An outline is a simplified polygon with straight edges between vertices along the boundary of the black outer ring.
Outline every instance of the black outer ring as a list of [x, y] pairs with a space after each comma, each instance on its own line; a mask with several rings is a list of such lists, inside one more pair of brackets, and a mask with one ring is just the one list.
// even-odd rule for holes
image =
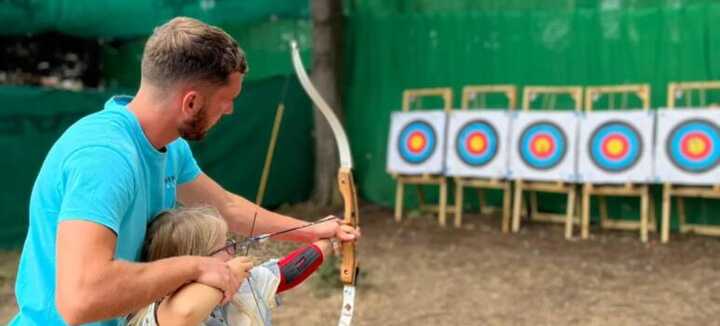
[[[467, 122], [460, 128], [458, 130], [458, 134], [456, 135], [456, 139], [455, 150], [458, 157], [464, 163], [470, 166], [475, 167], [481, 167], [491, 163], [497, 156], [497, 154], [500, 150], [501, 144], [498, 139], [498, 134], [496, 128], [492, 124], [485, 120], [480, 119], [476, 119]], [[474, 164], [467, 162], [459, 152], [459, 143], [460, 133], [469, 125], [475, 123], [480, 123], [484, 124], [490, 128], [495, 137], [496, 146], [495, 150], [492, 154], [491, 158], [485, 162], [480, 164]]]
[[665, 142], [665, 148], [667, 156], [673, 165], [680, 170], [686, 172], [690, 173], [697, 174], [703, 173], [715, 168], [720, 164], [720, 159], [716, 160], [714, 164], [710, 165], [706, 168], [697, 170], [691, 170], [681, 165], [677, 162], [672, 154], [671, 141], [675, 136], [679, 128], [683, 127], [688, 124], [693, 123], [703, 123], [708, 125], [715, 130], [716, 134], [720, 135], [720, 128], [714, 123], [706, 119], [689, 119], [679, 123], [672, 129], [668, 135]]
[[[426, 125], [433, 133], [435, 140], [430, 148], [431, 154], [426, 158], [420, 161], [416, 162], [412, 162], [407, 160], [403, 155], [399, 155], [402, 160], [407, 163], [413, 165], [419, 165], [423, 163], [429, 159], [434, 151], [436, 146], [437, 141], [437, 132], [430, 123], [421, 119], [417, 119], [419, 120], [414, 120], [407, 123], [400, 129], [401, 131], [397, 138], [402, 138], [399, 136], [402, 135], [406, 128], [411, 124], [417, 123]], [[397, 143], [397, 147], [398, 153], [402, 153], [402, 145], [400, 139], [399, 139]]]
[[[610, 173], [620, 173], [626, 170], [630, 169], [636, 165], [642, 155], [642, 153], [644, 146], [643, 140], [640, 134], [637, 129], [633, 126], [623, 121], [617, 120], [611, 120], [606, 122], [595, 128], [595, 129], [588, 140], [588, 144], [587, 149], [589, 151], [588, 155], [597, 168]], [[611, 124], [620, 124], [630, 129], [637, 137], [639, 145], [638, 153], [633, 160], [629, 165], [623, 168], [619, 169], [612, 169], [601, 166], [601, 165], [592, 154], [592, 144], [598, 132], [603, 128]]]
[[[535, 170], [543, 171], [548, 170], [554, 168], [562, 162], [564, 158], [567, 153], [568, 143], [568, 139], [566, 134], [555, 122], [545, 120], [541, 120], [531, 124], [525, 127], [518, 141], [517, 148], [519, 156], [525, 164], [527, 166]], [[552, 164], [551, 166], [540, 168], [534, 166], [527, 161], [522, 152], [522, 141], [525, 137], [530, 129], [541, 124], [548, 124], [554, 127], [559, 131], [562, 136], [565, 143], [565, 149], [555, 164]]]

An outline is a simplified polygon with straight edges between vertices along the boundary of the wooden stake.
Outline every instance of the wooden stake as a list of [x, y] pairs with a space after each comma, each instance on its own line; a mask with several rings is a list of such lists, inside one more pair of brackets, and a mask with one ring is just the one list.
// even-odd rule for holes
[[267, 150], [266, 157], [262, 173], [260, 183], [256, 197], [256, 204], [261, 205], [264, 198], [268, 178], [273, 156], [280, 125], [284, 111], [284, 104], [280, 103], [276, 110], [275, 118], [271, 135], [270, 143]]
[[403, 203], [404, 195], [404, 183], [402, 179], [398, 177], [396, 187], [395, 210], [395, 220], [397, 223], [401, 222], [402, 218]]

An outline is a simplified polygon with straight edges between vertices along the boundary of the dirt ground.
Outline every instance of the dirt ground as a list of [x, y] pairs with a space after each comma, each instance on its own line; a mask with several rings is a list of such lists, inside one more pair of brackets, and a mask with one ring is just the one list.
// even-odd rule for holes
[[[364, 204], [361, 210], [363, 238], [358, 250], [363, 277], [359, 280], [354, 325], [717, 325], [720, 312], [720, 240], [716, 238], [674, 235], [670, 245], [660, 245], [654, 233], [649, 244], [640, 243], [636, 233], [592, 230], [596, 233], [590, 241], [565, 241], [561, 225], [529, 224], [517, 234], [501, 234], [496, 217], [467, 214], [463, 229], [439, 228], [430, 216], [405, 219], [400, 225], [393, 222], [391, 210]], [[274, 325], [335, 325], [340, 308], [340, 289], [329, 290], [316, 277], [284, 297], [284, 304], [273, 313]], [[0, 252], [0, 324], [5, 324], [15, 311], [12, 287], [17, 252]], [[257, 255], [286, 251], [289, 245], [271, 245]], [[318, 216], [319, 212], [297, 207], [289, 210], [301, 216]]]

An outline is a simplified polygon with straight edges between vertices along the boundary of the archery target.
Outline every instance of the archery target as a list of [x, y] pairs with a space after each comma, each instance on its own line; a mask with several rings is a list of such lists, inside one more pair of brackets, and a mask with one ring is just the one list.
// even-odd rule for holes
[[652, 133], [654, 125], [654, 116], [653, 112], [633, 111], [624, 111], [620, 112], [588, 112], [580, 119], [580, 132], [578, 168], [579, 178], [583, 181], [601, 183], [648, 182], [652, 180]]
[[720, 152], [716, 146], [720, 143], [718, 126], [711, 122], [699, 119], [684, 121], [674, 127], [671, 131], [665, 146], [668, 156], [674, 165], [679, 169], [692, 173], [700, 173], [705, 172], [717, 166]]
[[512, 177], [530, 180], [539, 180], [543, 181], [553, 180], [572, 181], [575, 177], [575, 149], [578, 115], [574, 112], [518, 112], [513, 122], [511, 141], [512, 146], [510, 166]]
[[507, 145], [510, 123], [509, 113], [505, 111], [464, 111], [450, 113], [448, 125], [448, 149], [446, 155], [447, 175], [456, 176], [502, 178], [507, 176]]
[[444, 167], [443, 162], [446, 115], [444, 111], [437, 112], [426, 111], [422, 112], [392, 112], [390, 135], [388, 147], [387, 168], [389, 173], [410, 174], [434, 174], [441, 173]]
[[519, 155], [526, 165], [538, 170], [546, 170], [551, 169], [561, 162], [567, 151], [566, 145], [567, 141], [567, 136], [558, 125], [550, 121], [539, 121], [531, 124], [523, 131], [520, 137], [519, 151]]
[[682, 109], [678, 110], [661, 110], [658, 117], [658, 140], [656, 150], [658, 172], [657, 176], [660, 181], [685, 184], [717, 184], [720, 180], [720, 137], [720, 114], [717, 110], [699, 109]]
[[414, 120], [402, 127], [397, 145], [401, 159], [410, 164], [421, 164], [431, 157], [434, 151], [437, 140], [437, 135], [434, 129], [428, 122], [421, 120]]

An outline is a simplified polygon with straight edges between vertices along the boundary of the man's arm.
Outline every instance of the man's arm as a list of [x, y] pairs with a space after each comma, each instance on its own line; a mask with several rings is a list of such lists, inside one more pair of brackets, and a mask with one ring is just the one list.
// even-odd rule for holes
[[59, 224], [57, 238], [56, 304], [59, 312], [67, 323], [73, 325], [112, 318], [125, 315], [160, 299], [188, 282], [197, 281], [222, 289], [230, 296], [238, 289], [239, 283], [225, 263], [218, 259], [207, 257], [175, 257], [148, 263], [134, 263], [113, 259], [117, 238], [114, 232], [99, 224], [81, 220], [66, 220]]
[[[184, 205], [197, 205], [202, 204], [214, 206], [218, 209], [227, 222], [232, 231], [240, 234], [249, 235], [252, 226], [254, 214], [258, 213], [253, 231], [254, 235], [281, 231], [306, 224], [309, 222], [269, 211], [237, 195], [231, 193], [222, 188], [219, 184], [202, 172], [195, 180], [178, 186], [178, 200]], [[275, 239], [302, 242], [311, 242], [323, 238], [335, 237], [338, 230], [338, 222], [331, 221], [281, 235]]]

